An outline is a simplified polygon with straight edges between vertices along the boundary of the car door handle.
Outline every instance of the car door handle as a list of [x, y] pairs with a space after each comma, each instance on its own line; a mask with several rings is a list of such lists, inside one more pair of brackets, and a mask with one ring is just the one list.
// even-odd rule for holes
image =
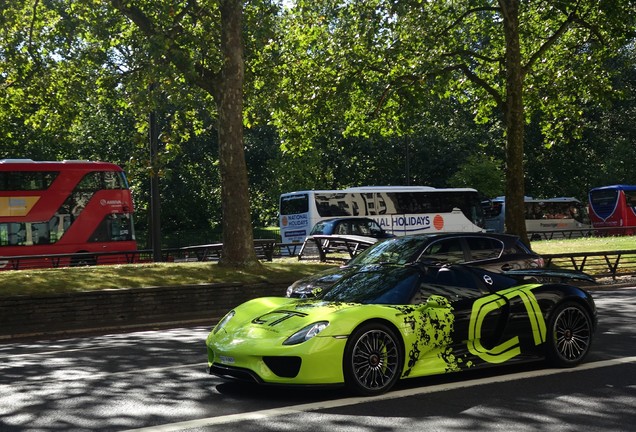
[[501, 266], [501, 270], [504, 271], [508, 271], [513, 269], [514, 267], [512, 265], [508, 264], [505, 264]]

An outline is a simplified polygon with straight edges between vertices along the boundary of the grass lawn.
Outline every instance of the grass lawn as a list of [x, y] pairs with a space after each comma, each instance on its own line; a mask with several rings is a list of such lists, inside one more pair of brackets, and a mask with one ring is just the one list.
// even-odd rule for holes
[[[213, 262], [199, 263], [162, 263], [135, 265], [121, 265], [14, 271], [10, 270], [0, 272], [0, 296], [47, 294], [93, 290], [161, 286], [172, 286], [208, 283], [256, 283], [260, 282], [279, 283], [288, 283], [338, 264], [332, 263], [325, 264], [311, 261], [299, 261], [294, 258], [285, 258], [263, 263], [262, 269], [251, 271], [240, 271], [223, 268]], [[538, 254], [552, 254], [568, 252], [585, 252], [627, 250], [636, 250], [636, 237], [605, 237], [567, 240], [545, 240], [532, 242], [532, 247]]]
[[50, 269], [7, 271], [0, 272], [0, 297], [4, 296], [46, 294], [108, 289], [188, 285], [210, 283], [256, 283], [260, 282], [279, 283], [291, 283], [296, 280], [335, 265], [312, 262], [300, 262], [296, 259], [287, 258], [264, 263], [261, 269], [250, 271], [239, 271], [218, 266], [215, 262], [132, 264], [134, 265], [112, 265]]
[[532, 249], [539, 254], [554, 254], [565, 253], [588, 252], [618, 251], [621, 250], [636, 250], [636, 237], [632, 236], [627, 236], [623, 237], [593, 237], [576, 239], [548, 240], [533, 241], [531, 244]]

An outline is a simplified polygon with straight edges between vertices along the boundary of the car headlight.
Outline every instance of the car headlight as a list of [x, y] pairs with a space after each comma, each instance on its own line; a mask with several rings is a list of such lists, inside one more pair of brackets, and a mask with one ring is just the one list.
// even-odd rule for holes
[[293, 345], [301, 343], [306, 341], [312, 338], [318, 334], [330, 324], [326, 321], [321, 321], [309, 325], [300, 330], [288, 338], [282, 345]]
[[286, 297], [298, 297], [295, 292], [302, 289], [303, 288], [307, 285], [309, 284], [303, 280], [298, 280], [291, 284], [287, 289], [286, 293]]
[[235, 314], [235, 310], [233, 310], [228, 313], [225, 316], [216, 326], [213, 330], [213, 334], [215, 334], [224, 327], [233, 318]]

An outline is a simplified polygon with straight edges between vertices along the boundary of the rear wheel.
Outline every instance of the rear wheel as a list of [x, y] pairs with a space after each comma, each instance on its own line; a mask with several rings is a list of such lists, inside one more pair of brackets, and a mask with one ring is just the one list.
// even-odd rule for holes
[[92, 255], [76, 255], [71, 258], [70, 266], [74, 267], [79, 266], [91, 266], [96, 265], [97, 261], [96, 257]]
[[399, 378], [403, 364], [403, 355], [399, 340], [394, 331], [384, 324], [378, 323], [371, 323], [358, 328], [349, 338], [344, 354], [343, 365], [345, 384], [350, 391], [362, 395], [370, 396], [380, 394], [389, 390]]
[[593, 327], [592, 320], [589, 313], [579, 304], [572, 302], [567, 302], [557, 307], [552, 314], [549, 322], [548, 335], [548, 359], [557, 366], [564, 367], [571, 367], [580, 363], [587, 354], [591, 346]]

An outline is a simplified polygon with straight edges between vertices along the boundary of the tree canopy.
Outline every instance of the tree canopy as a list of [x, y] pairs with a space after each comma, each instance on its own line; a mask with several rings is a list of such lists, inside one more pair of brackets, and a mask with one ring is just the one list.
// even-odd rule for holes
[[283, 146], [297, 146], [300, 152], [315, 142], [340, 118], [342, 136], [368, 136], [370, 131], [383, 136], [410, 136], [435, 98], [468, 105], [476, 123], [496, 125], [501, 131], [499, 143], [505, 150], [507, 225], [509, 230], [526, 238], [523, 214], [525, 125], [534, 115], [546, 147], [579, 137], [576, 132], [581, 122], [582, 106], [589, 100], [602, 101], [612, 94], [611, 69], [606, 66], [630, 40], [634, 23], [630, 1], [606, 3], [573, 1], [528, 3], [515, 0], [460, 2], [398, 2], [379, 0], [300, 2], [287, 16], [286, 31], [281, 51], [287, 57], [280, 65], [282, 75], [277, 123], [283, 135]]
[[[463, 2], [440, 2], [369, 0], [299, 0], [284, 7], [268, 0], [223, 1], [24, 0], [1, 3], [0, 82], [0, 157], [42, 159], [103, 159], [124, 165], [134, 189], [139, 229], [146, 228], [150, 175], [160, 175], [164, 232], [221, 230], [235, 248], [225, 254], [235, 263], [251, 262], [251, 227], [275, 224], [279, 193], [310, 188], [322, 189], [375, 184], [477, 187], [488, 196], [505, 193], [518, 203], [524, 194], [544, 197], [570, 195], [583, 198], [590, 187], [614, 183], [636, 183], [630, 163], [635, 151], [635, 14], [629, 2], [484, 0]], [[148, 146], [148, 115], [155, 111], [160, 129], [158, 165], [151, 167]], [[521, 215], [513, 214], [507, 229], [524, 236]]]

